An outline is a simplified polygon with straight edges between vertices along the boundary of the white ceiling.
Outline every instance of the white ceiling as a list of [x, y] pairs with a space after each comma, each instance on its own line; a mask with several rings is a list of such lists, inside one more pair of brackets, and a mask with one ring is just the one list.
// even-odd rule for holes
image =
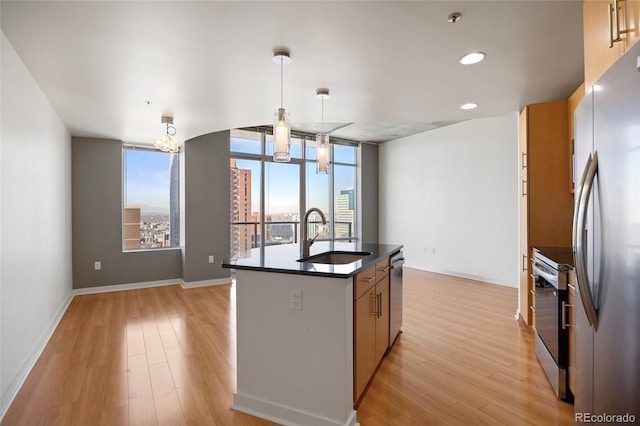
[[[289, 1], [197, 1], [128, 1], [44, 2], [2, 0], [0, 7], [2, 31], [22, 59], [72, 135], [121, 139], [128, 142], [148, 142], [162, 133], [161, 114], [173, 114], [180, 140], [223, 129], [271, 124], [280, 100], [280, 67], [272, 61], [274, 47], [288, 47], [293, 62], [284, 67], [284, 105], [297, 129], [312, 131], [319, 128], [321, 106], [315, 95], [316, 88], [329, 87], [332, 97], [325, 102], [325, 121], [336, 127], [352, 123], [333, 134], [362, 141], [384, 141], [468, 119], [500, 115], [520, 110], [525, 104], [567, 98], [583, 80], [582, 1]], [[457, 63], [461, 55], [473, 51], [487, 52], [486, 60], [466, 67]], [[453, 25], [446, 21], [451, 12], [462, 12], [462, 19]], [[469, 101], [481, 105], [474, 111], [463, 111], [458, 107]]]

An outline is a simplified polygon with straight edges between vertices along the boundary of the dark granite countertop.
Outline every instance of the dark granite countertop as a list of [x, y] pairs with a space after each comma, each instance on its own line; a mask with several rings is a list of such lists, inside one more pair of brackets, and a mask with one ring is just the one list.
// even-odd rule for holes
[[336, 242], [321, 241], [313, 244], [310, 250], [310, 256], [328, 251], [359, 251], [373, 253], [360, 260], [347, 264], [342, 265], [324, 264], [297, 261], [300, 257], [300, 244], [293, 244], [277, 245], [253, 249], [240, 254], [237, 259], [224, 259], [222, 267], [227, 268], [251, 270], [269, 272], [318, 276], [337, 278], [348, 278], [365, 269], [376, 262], [402, 249], [403, 245], [391, 245], [387, 244]]

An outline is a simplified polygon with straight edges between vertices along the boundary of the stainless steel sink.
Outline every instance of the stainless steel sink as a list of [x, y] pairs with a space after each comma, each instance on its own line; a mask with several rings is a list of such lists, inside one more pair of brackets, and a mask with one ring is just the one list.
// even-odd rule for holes
[[362, 252], [340, 251], [328, 251], [297, 260], [298, 262], [326, 264], [348, 264], [362, 259], [363, 258], [373, 253], [369, 252]]

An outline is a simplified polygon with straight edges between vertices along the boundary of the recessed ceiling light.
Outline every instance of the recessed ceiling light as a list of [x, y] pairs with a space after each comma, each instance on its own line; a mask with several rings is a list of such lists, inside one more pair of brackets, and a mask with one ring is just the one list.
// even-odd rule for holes
[[462, 16], [461, 13], [457, 12], [455, 12], [448, 15], [447, 21], [450, 23], [454, 24], [459, 20], [460, 20]]
[[473, 64], [477, 63], [481, 61], [486, 57], [485, 53], [479, 52], [472, 52], [467, 54], [460, 58], [460, 63], [466, 65]]
[[476, 103], [468, 103], [461, 105], [459, 109], [468, 110], [474, 109], [478, 107], [478, 104]]

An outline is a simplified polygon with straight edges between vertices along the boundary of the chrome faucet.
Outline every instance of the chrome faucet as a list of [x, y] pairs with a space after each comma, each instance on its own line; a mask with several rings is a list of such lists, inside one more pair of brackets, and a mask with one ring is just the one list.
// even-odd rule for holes
[[322, 220], [323, 225], [326, 225], [327, 221], [325, 216], [321, 210], [317, 208], [313, 207], [308, 210], [305, 214], [302, 222], [301, 235], [301, 258], [309, 257], [310, 248], [319, 234], [318, 232], [312, 239], [308, 239], [308, 220], [311, 213], [315, 212], [319, 214]]

